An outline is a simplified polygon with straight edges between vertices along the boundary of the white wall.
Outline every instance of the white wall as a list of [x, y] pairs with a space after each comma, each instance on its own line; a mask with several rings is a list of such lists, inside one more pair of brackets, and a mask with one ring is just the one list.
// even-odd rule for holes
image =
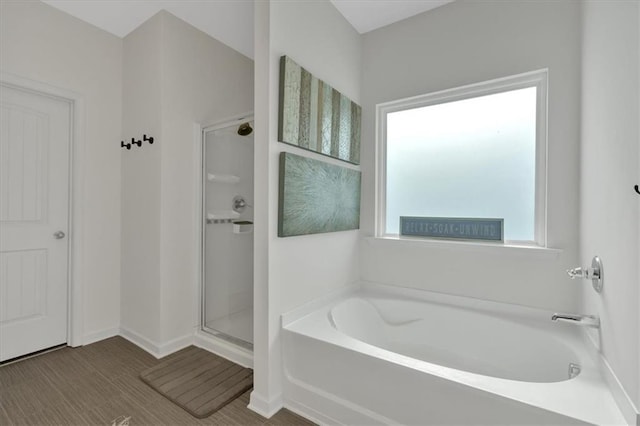
[[162, 239], [161, 243], [162, 267], [162, 314], [163, 341], [170, 341], [191, 332], [198, 325], [199, 291], [196, 285], [197, 263], [196, 242], [199, 237], [200, 228], [195, 219], [198, 205], [193, 187], [196, 147], [193, 142], [193, 123], [205, 125], [221, 121], [253, 110], [253, 64], [252, 60], [170, 14], [165, 12], [163, 16], [163, 60], [162, 73], [163, 85], [162, 118], [163, 128], [161, 176], [162, 200]]
[[160, 262], [160, 242], [161, 234], [160, 211], [161, 203], [160, 170], [161, 146], [163, 142], [161, 114], [162, 90], [161, 70], [162, 66], [162, 18], [158, 13], [123, 39], [124, 57], [122, 66], [123, 80], [123, 120], [122, 138], [129, 144], [133, 136], [138, 141], [145, 134], [155, 137], [155, 143], [151, 145], [145, 142], [142, 147], [133, 146], [131, 150], [121, 149], [122, 165], [122, 233], [121, 258], [122, 270], [121, 307], [121, 325], [125, 332], [134, 333], [153, 342], [161, 342]]
[[194, 141], [194, 123], [205, 125], [253, 110], [253, 64], [251, 60], [166, 12], [160, 12], [125, 38], [124, 86], [125, 90], [124, 110], [126, 137], [150, 134], [156, 138], [155, 143], [123, 152], [123, 248], [123, 268], [122, 327], [146, 341], [150, 349], [163, 353], [188, 341], [198, 323], [199, 293], [197, 278], [199, 225], [196, 221], [198, 205], [194, 179], [199, 172]]
[[602, 322], [600, 339], [603, 354], [631, 400], [640, 409], [640, 288], [640, 248], [640, 195], [634, 194], [633, 185], [640, 183], [640, 2], [620, 2], [588, 1], [584, 3], [583, 26], [582, 126], [581, 213], [581, 264], [589, 265], [593, 254], [603, 258], [605, 277], [603, 292], [599, 295], [587, 288], [585, 295], [583, 311], [599, 314]]
[[269, 251], [270, 233], [269, 200], [273, 196], [268, 177], [270, 165], [270, 139], [273, 132], [270, 128], [272, 96], [271, 80], [270, 25], [270, 0], [254, 3], [254, 58], [255, 64], [254, 83], [255, 87], [254, 112], [255, 127], [254, 134], [254, 310], [254, 357], [253, 361], [254, 373], [254, 389], [251, 395], [250, 408], [262, 414], [268, 414], [281, 404], [281, 385], [274, 372], [270, 370], [270, 365], [278, 362], [271, 348], [280, 322], [269, 313], [275, 291], [269, 287]]
[[282, 313], [359, 279], [358, 243], [359, 231], [351, 231], [284, 238], [277, 238], [278, 190], [278, 160], [280, 151], [286, 151], [349, 167], [347, 163], [331, 160], [326, 157], [277, 142], [277, 119], [280, 57], [286, 54], [317, 77], [330, 84], [356, 102], [360, 104], [361, 40], [359, 35], [328, 0], [308, 2], [271, 1], [256, 3], [256, 123], [255, 182], [256, 202], [255, 297], [254, 388], [250, 406], [264, 414], [272, 408], [278, 408], [282, 376], [279, 317]]
[[362, 230], [367, 236], [374, 233], [374, 200], [375, 104], [544, 68], [549, 68], [548, 145], [548, 247], [563, 249], [561, 254], [530, 254], [525, 251], [463, 249], [451, 244], [438, 245], [402, 244], [394, 241], [362, 242], [362, 278], [366, 280], [532, 306], [571, 311], [578, 308], [582, 283], [569, 281], [564, 270], [576, 265], [578, 260], [580, 47], [580, 4], [576, 2], [519, 2], [483, 1], [479, 2], [455, 2], [364, 35], [362, 95], [363, 103], [363, 138], [362, 161], [363, 177]]
[[83, 146], [84, 181], [81, 185], [83, 213], [82, 233], [83, 261], [81, 266], [84, 290], [83, 300], [84, 322], [83, 336], [89, 340], [103, 337], [117, 330], [120, 314], [120, 179], [121, 88], [122, 40], [40, 2], [16, 2], [2, 1], [0, 15], [0, 66], [2, 71], [78, 93], [85, 98], [85, 139], [75, 142]]

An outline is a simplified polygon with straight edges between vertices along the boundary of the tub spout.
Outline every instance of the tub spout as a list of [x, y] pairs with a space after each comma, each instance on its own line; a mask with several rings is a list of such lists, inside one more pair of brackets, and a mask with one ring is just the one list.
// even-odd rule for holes
[[600, 320], [598, 316], [586, 315], [563, 314], [556, 313], [552, 315], [551, 320], [554, 321], [567, 322], [582, 326], [596, 328], [600, 328]]

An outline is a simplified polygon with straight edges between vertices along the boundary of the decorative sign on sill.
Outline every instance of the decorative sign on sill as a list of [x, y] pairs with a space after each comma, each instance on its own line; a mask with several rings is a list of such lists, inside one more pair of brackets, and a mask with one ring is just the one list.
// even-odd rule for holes
[[504, 219], [500, 218], [462, 218], [440, 217], [418, 217], [400, 216], [400, 235], [407, 236], [416, 236], [445, 239], [464, 240], [477, 240], [495, 242], [504, 242]]

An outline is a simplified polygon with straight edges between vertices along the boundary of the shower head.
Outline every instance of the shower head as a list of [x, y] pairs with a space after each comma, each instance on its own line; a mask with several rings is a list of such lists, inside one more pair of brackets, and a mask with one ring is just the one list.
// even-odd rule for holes
[[248, 121], [239, 126], [237, 131], [238, 135], [245, 136], [250, 135], [253, 131], [253, 129]]

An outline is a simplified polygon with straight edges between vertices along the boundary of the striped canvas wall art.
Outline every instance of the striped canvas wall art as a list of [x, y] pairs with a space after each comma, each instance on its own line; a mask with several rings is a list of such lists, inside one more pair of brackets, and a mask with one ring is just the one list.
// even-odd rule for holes
[[335, 165], [285, 152], [280, 152], [278, 236], [283, 237], [358, 229], [360, 214], [360, 187], [361, 175], [359, 171]]
[[361, 111], [361, 107], [323, 81], [315, 77], [302, 67], [286, 56], [282, 56], [280, 64], [280, 92], [278, 141], [290, 144], [359, 165], [360, 159]]

